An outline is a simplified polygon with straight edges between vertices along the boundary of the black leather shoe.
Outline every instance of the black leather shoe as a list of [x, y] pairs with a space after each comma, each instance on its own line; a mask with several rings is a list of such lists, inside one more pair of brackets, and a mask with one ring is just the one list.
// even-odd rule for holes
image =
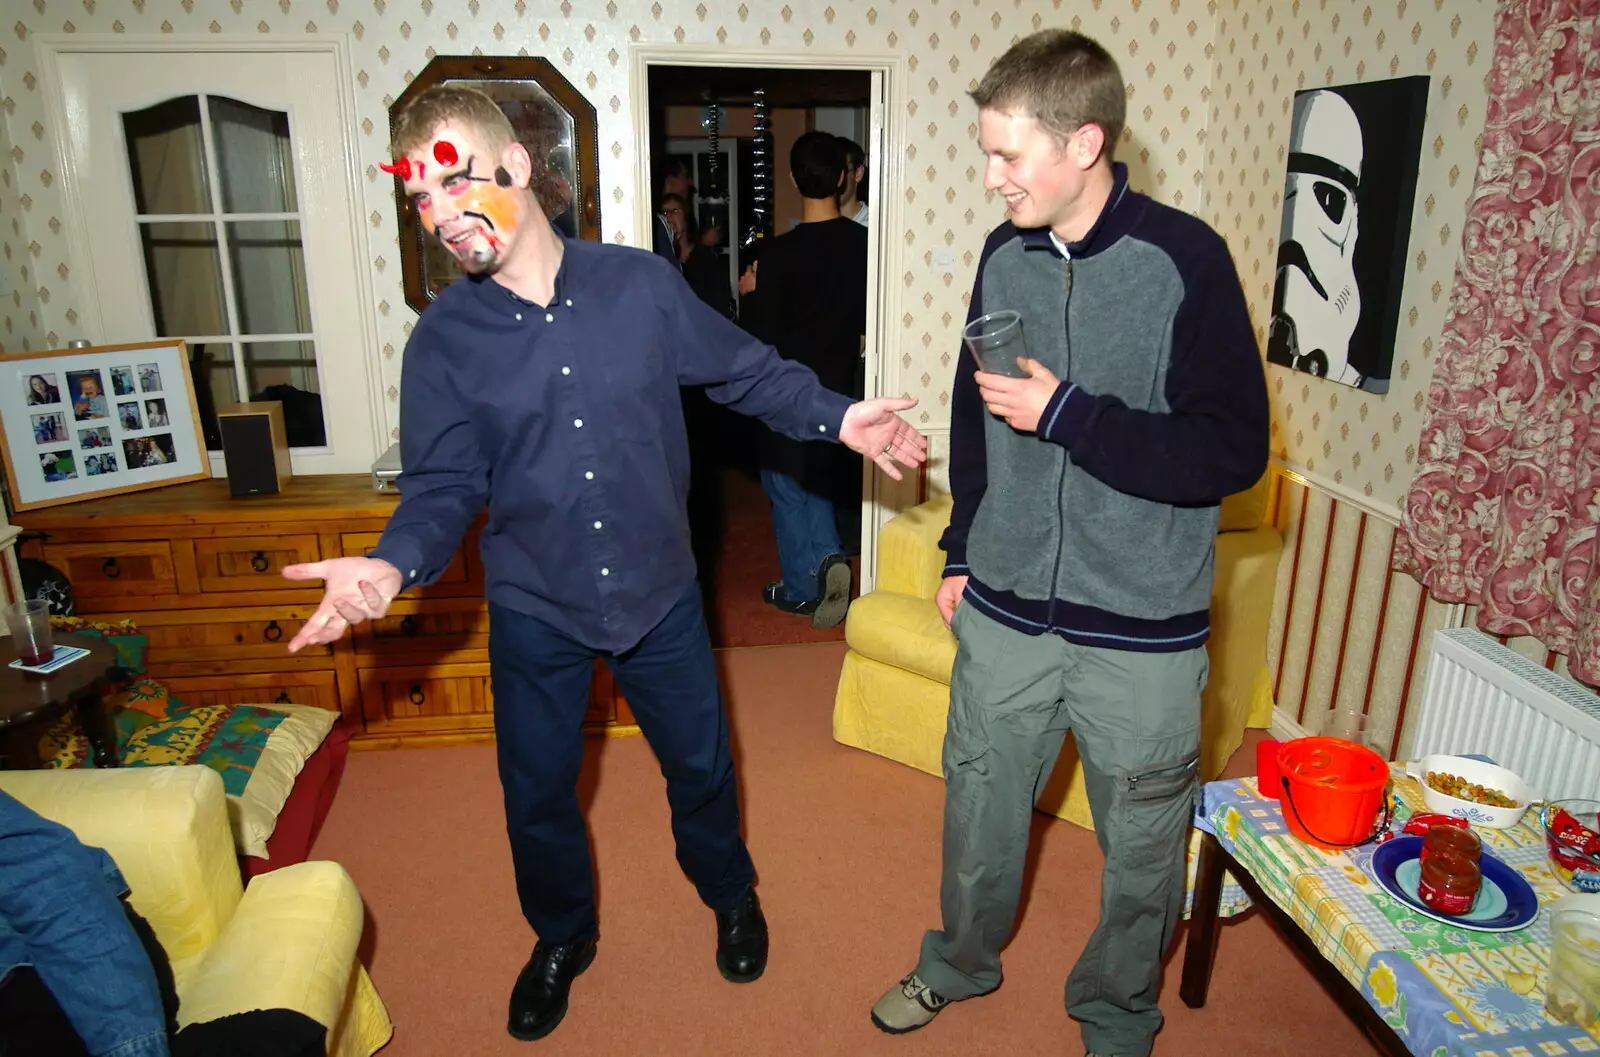
[[732, 909], [716, 912], [717, 934], [716, 964], [721, 973], [729, 982], [746, 983], [759, 979], [766, 967], [769, 943], [768, 928], [756, 894], [752, 887]]
[[537, 943], [530, 959], [518, 976], [511, 995], [508, 1031], [514, 1038], [524, 1041], [539, 1040], [554, 1031], [566, 1014], [572, 980], [590, 966], [596, 954], [596, 940], [590, 939], [564, 945]]

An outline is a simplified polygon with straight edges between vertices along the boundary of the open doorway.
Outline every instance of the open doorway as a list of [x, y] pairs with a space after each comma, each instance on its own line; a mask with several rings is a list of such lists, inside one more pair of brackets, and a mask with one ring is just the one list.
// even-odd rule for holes
[[[772, 291], [740, 292], [741, 279], [783, 237], [796, 233], [785, 246], [849, 244], [835, 275], [816, 268], [820, 288], [805, 291], [822, 307], [850, 301], [852, 321], [864, 301], [875, 318], [883, 304], [874, 252], [878, 238], [869, 228], [872, 174], [883, 114], [873, 112], [882, 79], [868, 69], [659, 64], [644, 64], [649, 153], [648, 204], [675, 241], [685, 278], [701, 299], [756, 336], [784, 347], [771, 331]], [[784, 580], [772, 506], [760, 472], [773, 465], [773, 448], [766, 426], [731, 412], [692, 389], [683, 394], [691, 448], [690, 522], [714, 647], [765, 645], [843, 639], [843, 624], [816, 627], [809, 615], [786, 612], [764, 596], [768, 583]], [[841, 196], [848, 215], [819, 216], [814, 193], [809, 204], [790, 175], [790, 155], [797, 141], [815, 143], [817, 132], [836, 138], [841, 151], [850, 155]], [[841, 551], [851, 566], [852, 595], [861, 590], [861, 552], [872, 501], [871, 478], [849, 459], [826, 473]], [[863, 315], [847, 329], [860, 329], [860, 354], [851, 378], [826, 383], [842, 391], [876, 392], [875, 363], [867, 362], [876, 320]], [[808, 490], [822, 494], [815, 470]]]

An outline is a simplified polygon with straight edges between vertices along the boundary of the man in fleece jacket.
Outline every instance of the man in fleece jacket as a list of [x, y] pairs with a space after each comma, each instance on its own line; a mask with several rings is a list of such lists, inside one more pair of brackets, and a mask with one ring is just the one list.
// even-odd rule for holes
[[916, 967], [873, 1006], [873, 1022], [891, 1034], [922, 1028], [950, 1002], [985, 994], [1001, 984], [1000, 951], [1014, 926], [1032, 811], [1069, 729], [1081, 754], [1098, 841], [1105, 855], [1099, 923], [1066, 983], [1066, 1004], [1092, 1057], [1146, 1057], [1163, 1019], [1157, 1005], [1162, 957], [1182, 908], [1186, 838], [1197, 792], [1200, 698], [1207, 676], [1208, 613], [1220, 500], [1255, 483], [1266, 468], [1269, 414], [1262, 366], [1237, 274], [1224, 241], [1203, 222], [1133, 191], [1112, 155], [1125, 123], [1125, 84], [1113, 59], [1096, 42], [1070, 31], [1045, 31], [1021, 40], [995, 62], [975, 91], [987, 188], [1003, 195], [1010, 217], [988, 237], [978, 268], [969, 318], [1005, 308], [1021, 312], [1029, 356], [1018, 379], [983, 371], [963, 352], [953, 391], [950, 479], [955, 508], [942, 544], [948, 559], [937, 605], [959, 639], [943, 758], [946, 786], [940, 928], [926, 933]]

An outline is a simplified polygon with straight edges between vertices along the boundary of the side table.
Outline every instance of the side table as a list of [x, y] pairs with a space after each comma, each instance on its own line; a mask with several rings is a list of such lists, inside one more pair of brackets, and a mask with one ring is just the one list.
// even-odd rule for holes
[[0, 654], [0, 751], [5, 769], [32, 769], [41, 766], [37, 743], [49, 724], [71, 709], [75, 710], [93, 749], [96, 767], [118, 767], [116, 726], [103, 694], [115, 673], [119, 672], [116, 650], [97, 636], [67, 633], [54, 636], [57, 645], [85, 648], [90, 653], [47, 675], [27, 673], [8, 665], [19, 656], [12, 641], [7, 639]]

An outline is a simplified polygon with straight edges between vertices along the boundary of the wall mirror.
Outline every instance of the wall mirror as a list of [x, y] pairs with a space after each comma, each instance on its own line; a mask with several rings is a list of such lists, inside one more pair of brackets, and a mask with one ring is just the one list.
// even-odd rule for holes
[[[484, 91], [500, 105], [534, 162], [533, 192], [553, 224], [569, 237], [600, 241], [596, 109], [546, 59], [534, 57], [437, 56], [416, 76], [390, 108], [391, 120], [416, 95], [435, 84], [462, 83]], [[424, 231], [413, 207], [395, 181], [405, 301], [419, 313], [460, 273], [450, 254]]]

